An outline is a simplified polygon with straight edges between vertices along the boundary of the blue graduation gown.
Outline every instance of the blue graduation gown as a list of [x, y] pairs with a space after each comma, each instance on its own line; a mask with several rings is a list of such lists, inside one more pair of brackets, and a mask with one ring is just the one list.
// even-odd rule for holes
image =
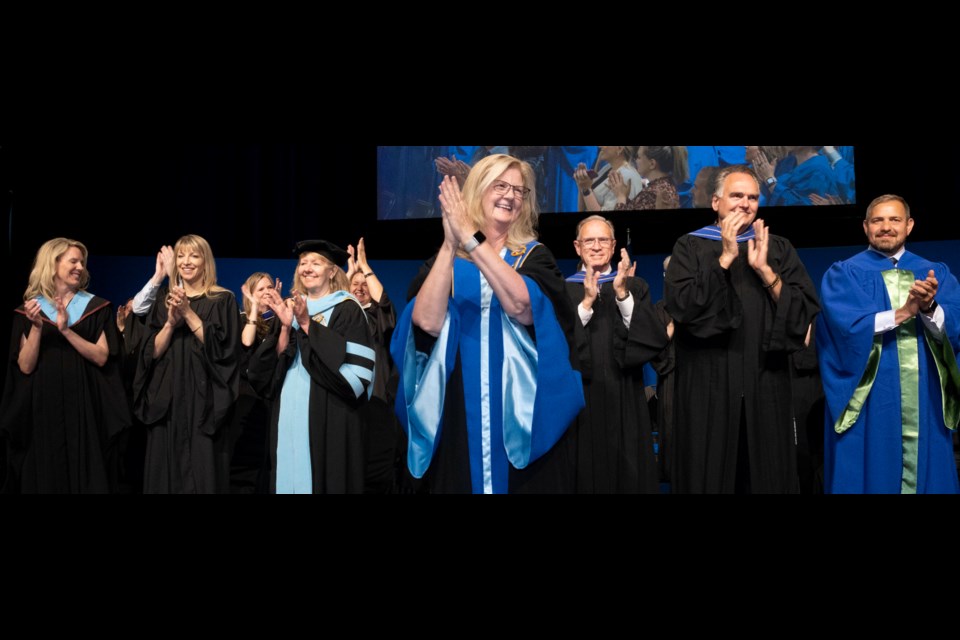
[[835, 176], [827, 159], [823, 156], [815, 155], [798, 166], [793, 156], [788, 155], [777, 163], [775, 174], [778, 180], [767, 201], [768, 206], [782, 206], [811, 205], [810, 195], [814, 193], [818, 195], [840, 195]]
[[[863, 378], [874, 342], [875, 314], [893, 308], [881, 273], [893, 268], [888, 258], [874, 251], [867, 250], [847, 260], [836, 263], [825, 274], [822, 285], [823, 312], [817, 320], [816, 341], [826, 399], [824, 480], [826, 493], [900, 493], [903, 470], [903, 450], [901, 380], [896, 329], [882, 334], [880, 358], [875, 380], [855, 422], [840, 435], [834, 428]], [[956, 493], [960, 491], [950, 432], [944, 424], [943, 397], [940, 379], [931, 349], [936, 347], [925, 334], [921, 320], [916, 318], [919, 422], [916, 485], [917, 493]], [[932, 268], [940, 284], [936, 298], [945, 313], [945, 335], [954, 354], [960, 347], [960, 286], [944, 264], [931, 262], [907, 251], [897, 265], [922, 280]], [[952, 393], [957, 393], [957, 385], [951, 385]]]
[[[457, 257], [454, 266], [454, 286], [443, 331], [435, 341], [411, 324], [415, 299], [408, 304], [394, 334], [390, 350], [401, 376], [396, 403], [397, 416], [409, 436], [407, 463], [414, 477], [423, 477], [429, 468], [431, 492], [507, 493], [526, 481], [512, 473], [510, 469], [526, 469], [557, 445], [584, 404], [581, 376], [570, 366], [568, 337], [557, 318], [561, 315], [570, 316], [569, 300], [565, 311], [554, 311], [563, 294], [563, 282], [551, 253], [542, 245], [530, 242], [523, 256], [505, 256], [524, 278], [530, 297], [534, 323], [531, 331], [508, 318], [474, 263]], [[548, 491], [556, 489], [543, 483], [531, 490]], [[422, 279], [429, 272], [430, 262], [421, 272]], [[548, 287], [555, 295], [544, 293]]]

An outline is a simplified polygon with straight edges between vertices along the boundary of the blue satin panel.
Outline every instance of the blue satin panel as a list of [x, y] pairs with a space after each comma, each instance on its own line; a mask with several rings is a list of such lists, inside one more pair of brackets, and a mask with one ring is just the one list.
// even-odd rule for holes
[[[472, 491], [476, 493], [507, 493], [510, 467], [523, 468], [551, 449], [584, 405], [581, 375], [569, 366], [569, 348], [550, 301], [530, 278], [522, 277], [530, 296], [536, 342], [530, 336], [532, 331], [508, 318], [474, 263], [457, 258], [454, 263], [453, 292], [443, 328], [429, 355], [416, 352], [412, 322], [415, 298], [405, 308], [391, 342], [391, 354], [400, 367], [401, 379], [394, 408], [409, 437], [407, 464], [414, 476], [422, 477], [432, 460], [443, 419], [444, 399], [458, 352], [461, 366]], [[531, 242], [523, 256], [503, 256], [511, 266], [536, 247]], [[551, 363], [548, 367], [537, 368], [539, 354]]]
[[310, 376], [302, 363], [299, 350], [286, 373], [281, 393], [278, 423], [277, 446], [276, 493], [312, 493], [312, 471], [309, 446], [309, 418]]
[[521, 469], [529, 465], [531, 449], [534, 403], [530, 400], [536, 397], [538, 365], [538, 355], [536, 345], [524, 326], [504, 315], [502, 321], [503, 350], [504, 354], [503, 367], [502, 393], [503, 397], [504, 443], [508, 458], [513, 466]]
[[391, 343], [391, 353], [395, 362], [402, 363], [395, 410], [408, 435], [407, 464], [411, 474], [421, 479], [428, 469], [433, 456], [441, 426], [446, 389], [455, 358], [455, 340], [451, 341], [450, 336], [459, 332], [456, 314], [449, 309], [431, 355], [416, 351], [411, 317], [415, 302], [415, 297], [407, 305], [397, 326], [398, 330]]
[[457, 258], [454, 263], [454, 298], [451, 304], [460, 311], [460, 325], [459, 344], [470, 468], [472, 493], [506, 493], [508, 489], [509, 463], [505, 449], [498, 444], [503, 441], [503, 423], [501, 377], [502, 367], [493, 365], [503, 361], [503, 346], [500, 337], [502, 308], [473, 262]]
[[373, 367], [376, 359], [375, 352], [371, 349], [367, 347], [356, 343], [346, 342], [346, 353], [362, 357], [371, 361], [371, 366], [367, 367], [357, 364], [349, 363], [345, 363], [339, 368], [339, 372], [344, 379], [349, 383], [358, 399], [362, 394], [364, 389], [363, 381], [367, 382], [368, 399], [372, 391], [372, 381], [374, 376]]
[[479, 272], [481, 302], [480, 309], [480, 375], [478, 380], [480, 387], [480, 409], [481, 413], [480, 432], [480, 439], [482, 470], [482, 493], [487, 494], [493, 494], [493, 461], [491, 435], [492, 429], [491, 385], [490, 378], [491, 363], [490, 358], [490, 314], [493, 291], [483, 274]]
[[[72, 326], [81, 319], [90, 301], [94, 297], [90, 293], [83, 291], [77, 291], [66, 307], [68, 319], [68, 326]], [[42, 311], [52, 322], [56, 323], [58, 315], [54, 304], [41, 295], [36, 298]]]
[[[312, 493], [312, 467], [309, 444], [309, 406], [311, 379], [309, 373], [304, 366], [299, 348], [286, 373], [281, 392], [278, 426], [276, 482], [276, 493]], [[307, 312], [312, 317], [322, 314], [324, 319], [320, 323], [326, 326], [332, 317], [335, 305], [347, 298], [353, 297], [342, 290], [318, 299], [307, 299]], [[299, 324], [294, 317], [292, 324], [295, 329], [299, 329]]]

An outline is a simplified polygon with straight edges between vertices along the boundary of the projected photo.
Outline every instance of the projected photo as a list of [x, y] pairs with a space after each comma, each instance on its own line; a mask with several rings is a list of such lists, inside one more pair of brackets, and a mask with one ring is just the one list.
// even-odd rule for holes
[[444, 175], [453, 175], [462, 184], [475, 162], [489, 154], [506, 153], [531, 163], [537, 178], [530, 197], [535, 197], [541, 212], [562, 214], [589, 211], [630, 211], [710, 208], [713, 177], [720, 168], [734, 163], [751, 165], [761, 181], [761, 206], [797, 206], [855, 204], [854, 146], [676, 146], [672, 147], [558, 146], [382, 146], [378, 148], [378, 220], [394, 220], [439, 217], [438, 186]]

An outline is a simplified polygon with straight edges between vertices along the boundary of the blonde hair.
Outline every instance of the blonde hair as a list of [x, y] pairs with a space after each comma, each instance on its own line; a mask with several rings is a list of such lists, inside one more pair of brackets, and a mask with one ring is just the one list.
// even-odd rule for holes
[[[204, 261], [201, 287], [203, 295], [214, 296], [229, 290], [217, 285], [215, 260], [210, 245], [203, 237], [193, 234], [187, 234], [178, 239], [174, 247], [174, 257], [178, 255], [182, 249], [194, 249], [200, 253]], [[169, 267], [170, 289], [177, 283], [177, 265], [175, 259]]]
[[[262, 279], [266, 278], [270, 283], [274, 282], [273, 276], [265, 272], [256, 272], [247, 278], [243, 286], [252, 297], [254, 294], [254, 288]], [[260, 309], [260, 314], [255, 320], [257, 334], [261, 336], [266, 334], [269, 329], [268, 325], [262, 318], [262, 314], [265, 309]], [[252, 309], [251, 303], [247, 296], [243, 296], [243, 308], [249, 322]]]
[[[523, 200], [519, 215], [507, 231], [506, 246], [512, 251], [520, 250], [529, 242], [537, 239], [536, 227], [538, 220], [538, 214], [535, 172], [530, 164], [515, 157], [504, 154], [494, 154], [481, 159], [470, 171], [463, 187], [463, 199], [466, 205], [466, 216], [477, 229], [482, 229], [487, 225], [482, 207], [483, 193], [509, 169], [516, 168], [522, 173], [524, 185], [531, 190]], [[457, 253], [462, 257], [469, 257], [461, 248]]]
[[329, 281], [329, 294], [338, 291], [349, 291], [350, 284], [343, 270], [322, 254], [312, 251], [307, 251], [298, 256], [298, 266], [294, 268], [293, 283], [291, 290], [291, 294], [307, 295], [306, 289], [303, 285], [299, 275], [299, 261], [305, 255], [311, 254], [316, 255], [326, 264], [334, 267], [332, 276]]
[[59, 261], [72, 246], [78, 248], [82, 254], [84, 269], [79, 285], [79, 290], [85, 290], [90, 280], [89, 272], [86, 268], [88, 257], [88, 251], [84, 244], [76, 240], [60, 237], [45, 242], [39, 249], [35, 257], [24, 295], [24, 301], [35, 298], [41, 295], [52, 301], [56, 294], [55, 278]]

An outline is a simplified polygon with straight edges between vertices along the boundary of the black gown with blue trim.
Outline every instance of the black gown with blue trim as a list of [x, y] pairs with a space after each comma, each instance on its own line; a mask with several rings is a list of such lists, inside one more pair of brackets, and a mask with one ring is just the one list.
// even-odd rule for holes
[[310, 376], [309, 419], [309, 443], [313, 493], [362, 493], [364, 489], [365, 464], [361, 407], [367, 400], [366, 385], [360, 398], [340, 373], [340, 368], [344, 363], [372, 364], [346, 352], [348, 341], [372, 349], [365, 313], [355, 300], [347, 299], [337, 304], [327, 327], [311, 320], [309, 335], [298, 329], [291, 329], [289, 347], [280, 355], [276, 351], [281, 325], [278, 321], [249, 359], [248, 375], [250, 383], [261, 396], [272, 402], [268, 447], [271, 494], [276, 492], [278, 428], [281, 408], [281, 392], [289, 368], [299, 350], [303, 364]]
[[31, 325], [22, 306], [15, 311], [7, 367], [7, 374], [0, 411], [0, 433], [5, 441], [7, 461], [2, 487], [3, 493], [107, 493], [115, 489], [119, 467], [118, 437], [130, 424], [130, 412], [121, 377], [121, 341], [110, 302], [93, 295], [80, 319], [70, 328], [85, 340], [96, 344], [102, 334], [106, 334], [109, 356], [105, 366], [99, 367], [82, 356], [44, 314], [37, 368], [29, 375], [22, 374], [17, 363], [21, 336], [28, 335]]

